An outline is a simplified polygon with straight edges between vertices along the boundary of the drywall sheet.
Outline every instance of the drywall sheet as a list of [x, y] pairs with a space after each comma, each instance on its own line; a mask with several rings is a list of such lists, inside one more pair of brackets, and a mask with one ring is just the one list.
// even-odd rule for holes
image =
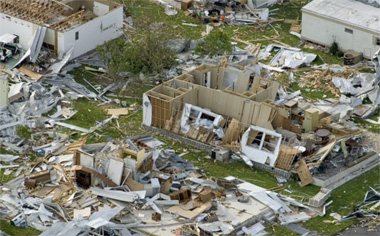
[[223, 83], [223, 89], [230, 87], [232, 91], [235, 91], [236, 89], [237, 84], [239, 76], [238, 75], [238, 74], [230, 72], [224, 72]]
[[89, 217], [91, 214], [91, 207], [86, 207], [88, 208], [80, 209], [74, 209], [74, 215], [73, 219], [75, 219], [80, 215], [84, 217]]
[[108, 178], [109, 178], [115, 183], [118, 185], [120, 185], [123, 172], [124, 164], [123, 162], [112, 159], [109, 159], [109, 161], [107, 173]]
[[84, 153], [80, 152], [80, 156], [79, 154], [80, 160], [79, 165], [84, 166], [90, 168], [94, 168], [94, 157], [91, 155]]

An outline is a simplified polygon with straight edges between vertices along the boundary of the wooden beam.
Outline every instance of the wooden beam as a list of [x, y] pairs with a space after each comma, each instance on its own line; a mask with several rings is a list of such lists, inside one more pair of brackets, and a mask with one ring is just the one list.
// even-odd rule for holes
[[76, 16], [81, 15], [81, 17], [84, 12], [84, 10], [80, 10], [82, 11], [79, 11], [59, 21], [50, 26], [52, 28], [56, 27], [57, 26], [65, 23], [69, 21], [73, 18], [78, 17]]

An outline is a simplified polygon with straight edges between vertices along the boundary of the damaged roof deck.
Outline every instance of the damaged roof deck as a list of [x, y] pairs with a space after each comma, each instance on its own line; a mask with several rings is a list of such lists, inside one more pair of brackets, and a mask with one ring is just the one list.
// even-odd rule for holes
[[[8, 34], [17, 36], [17, 40], [14, 43], [21, 46], [25, 54], [15, 66], [30, 55], [32, 64], [38, 60], [42, 60], [54, 55], [56, 60], [56, 58], [61, 59], [68, 55], [68, 59], [73, 59], [95, 48], [99, 45], [109, 40], [117, 38], [121, 35], [120, 29], [122, 28], [123, 20], [122, 6], [118, 3], [112, 1], [102, 0], [85, 0], [53, 1], [31, 0], [26, 1], [14, 0], [0, 0], [0, 36]], [[41, 46], [45, 47], [41, 52], [40, 59], [39, 57]]]
[[[60, 1], [26, 0], [0, 0], [0, 13], [19, 18], [36, 24], [41, 26], [45, 26], [54, 30], [61, 31], [65, 31], [79, 26], [120, 6], [118, 3], [104, 0], [66, 0]], [[10, 22], [12, 18], [8, 18]]]

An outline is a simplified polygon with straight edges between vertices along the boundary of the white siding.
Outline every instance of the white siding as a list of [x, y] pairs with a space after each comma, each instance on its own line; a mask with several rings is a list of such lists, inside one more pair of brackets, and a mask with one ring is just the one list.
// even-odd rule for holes
[[[321, 44], [328, 46], [330, 46], [335, 40], [338, 44], [341, 49], [345, 51], [352, 50], [358, 52], [362, 52], [365, 57], [371, 58], [374, 54], [380, 47], [374, 44], [374, 37], [380, 37], [380, 35], [361, 30], [332, 21], [322, 18], [303, 12], [302, 15], [302, 38]], [[353, 30], [353, 34], [345, 32], [345, 27]]]
[[[119, 8], [114, 10], [103, 16], [94, 19], [80, 26], [69, 31], [58, 34], [58, 53], [60, 57], [68, 50], [72, 47], [74, 47], [74, 50], [71, 59], [79, 56], [87, 52], [96, 48], [96, 46], [100, 45], [109, 40], [114, 39], [122, 35], [123, 14], [122, 9], [120, 6]], [[76, 32], [79, 32], [79, 36], [78, 40], [75, 39]]]
[[31, 42], [29, 42], [32, 38], [33, 34], [37, 28], [38, 26], [26, 21], [10, 16], [0, 13], [0, 35], [3, 35], [7, 33], [14, 34], [19, 36], [20, 43], [24, 49], [28, 47]]

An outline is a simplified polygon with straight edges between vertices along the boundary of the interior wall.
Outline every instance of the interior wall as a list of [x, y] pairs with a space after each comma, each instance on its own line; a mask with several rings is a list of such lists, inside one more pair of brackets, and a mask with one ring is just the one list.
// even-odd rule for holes
[[217, 113], [224, 116], [236, 118], [236, 119], [240, 120], [241, 113], [242, 111], [243, 103], [245, 99], [241, 97], [223, 92], [219, 90], [216, 90], [204, 87], [199, 87], [198, 104], [193, 104], [205, 108], [209, 108], [212, 112]]
[[250, 74], [249, 73], [245, 73], [240, 71], [228, 68], [220, 68], [219, 73], [219, 86], [222, 90], [227, 88], [225, 85], [226, 79], [230, 78], [232, 76], [237, 77], [236, 82], [234, 85], [234, 92], [242, 93], [246, 91], [248, 87], [249, 83]]
[[203, 81], [202, 81], [205, 74], [210, 71], [211, 73], [211, 83], [210, 88], [217, 89], [218, 89], [218, 73], [219, 67], [211, 65], [201, 65], [189, 73], [194, 76], [194, 80], [195, 84], [197, 84], [203, 86]]

